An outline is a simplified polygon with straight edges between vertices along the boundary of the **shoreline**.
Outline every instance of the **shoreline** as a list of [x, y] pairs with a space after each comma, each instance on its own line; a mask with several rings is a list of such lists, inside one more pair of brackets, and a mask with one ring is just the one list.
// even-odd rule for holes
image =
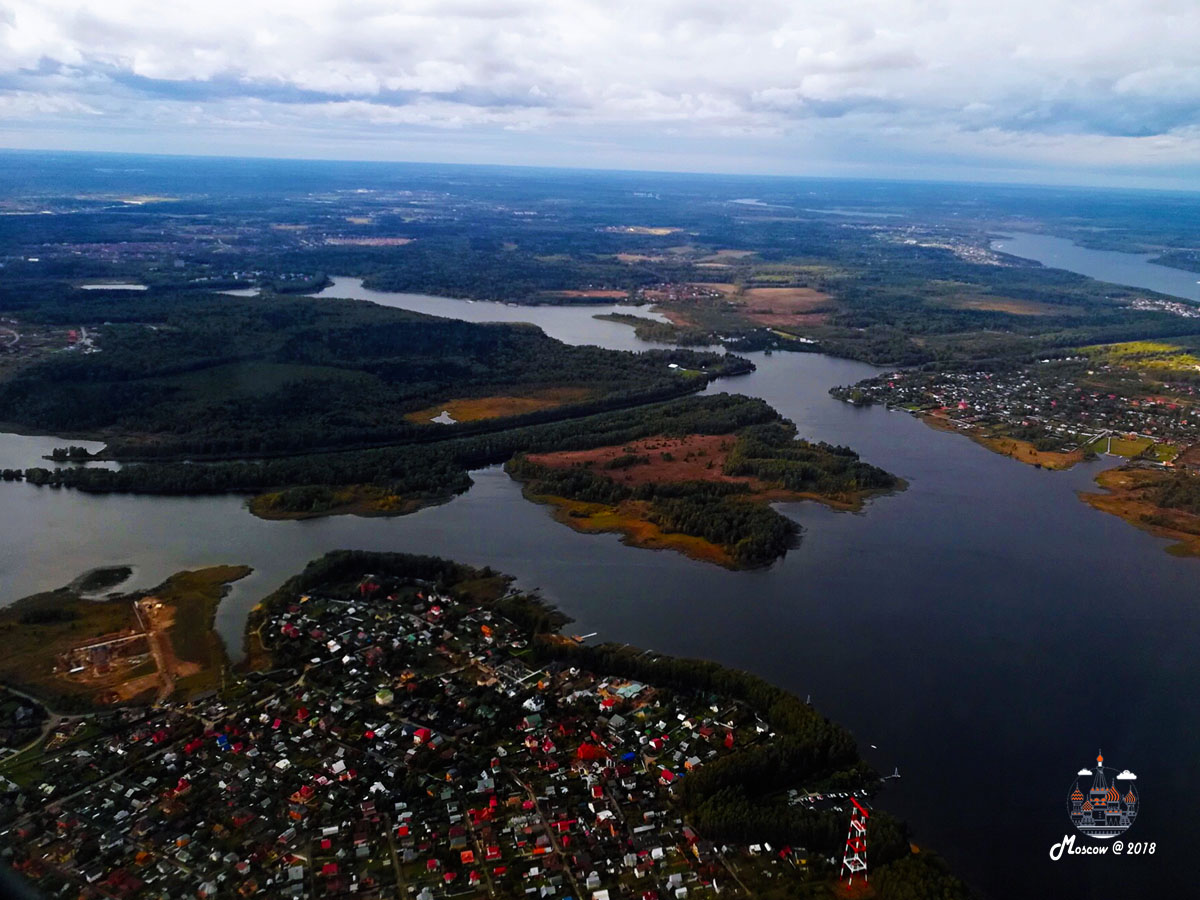
[[[559, 496], [532, 493], [522, 481], [522, 496], [531, 502], [550, 507], [552, 519], [582, 534], [617, 534], [621, 536], [621, 543], [632, 548], [659, 551], [674, 551], [696, 561], [712, 563], [732, 571], [751, 571], [770, 567], [783, 558], [783, 554], [768, 562], [756, 564], [739, 563], [726, 547], [699, 537], [677, 532], [665, 532], [655, 523], [643, 517], [648, 511], [649, 504], [645, 501], [627, 500], [614, 505], [575, 500]], [[894, 488], [858, 492], [850, 501], [809, 492], [799, 492], [778, 488], [767, 489], [742, 498], [740, 502], [762, 504], [816, 502], [838, 512], [861, 513], [870, 499], [904, 491], [909, 484], [899, 477]], [[803, 537], [803, 527], [797, 524], [796, 546]]]
[[291, 510], [270, 508], [271, 498], [276, 498], [286, 492], [270, 492], [257, 494], [246, 500], [245, 507], [254, 517], [267, 521], [298, 521], [344, 515], [350, 515], [365, 518], [388, 517], [407, 515], [428, 507], [448, 502], [456, 495], [430, 498], [411, 497], [385, 492], [373, 491], [371, 485], [353, 485], [338, 488], [335, 493], [346, 495], [345, 500], [327, 508], [318, 510]]
[[922, 411], [914, 411], [909, 413], [931, 428], [942, 432], [962, 435], [992, 452], [1015, 460], [1024, 464], [1056, 471], [1066, 471], [1085, 460], [1082, 450], [1068, 452], [1052, 451], [1038, 451], [1029, 441], [997, 435], [982, 434], [978, 428], [961, 428], [944, 417]]
[[1157, 474], [1150, 470], [1123, 466], [1102, 472], [1096, 476], [1095, 482], [1105, 493], [1078, 492], [1079, 498], [1094, 509], [1113, 515], [1138, 528], [1155, 536], [1176, 542], [1164, 548], [1171, 555], [1183, 557], [1194, 556], [1200, 557], [1200, 516], [1171, 508], [1161, 507], [1145, 499], [1141, 494]]

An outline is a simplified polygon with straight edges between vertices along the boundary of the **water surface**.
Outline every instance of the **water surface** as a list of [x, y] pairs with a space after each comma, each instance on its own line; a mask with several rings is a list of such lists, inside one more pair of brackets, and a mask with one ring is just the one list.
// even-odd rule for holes
[[1150, 262], [1157, 254], [1142, 254], [1090, 249], [1079, 245], [1068, 239], [1039, 233], [1015, 232], [1013, 234], [992, 242], [992, 249], [1016, 256], [1035, 260], [1046, 266], [1062, 269], [1112, 283], [1142, 288], [1200, 303], [1200, 274]]
[[[813, 700], [822, 711], [853, 729], [869, 760], [886, 773], [899, 766], [904, 777], [889, 788], [882, 804], [912, 822], [919, 842], [937, 849], [994, 897], [1116, 898], [1192, 887], [1183, 855], [1200, 840], [1200, 821], [1192, 815], [1194, 762], [1200, 755], [1200, 692], [1198, 561], [1170, 557], [1163, 542], [1077, 500], [1103, 462], [1057, 473], [1033, 469], [883, 408], [857, 409], [829, 398], [827, 389], [873, 373], [867, 365], [813, 354], [752, 354], [759, 371], [709, 386], [762, 397], [798, 424], [802, 435], [849, 446], [909, 481], [909, 490], [874, 500], [862, 514], [837, 513], [811, 502], [781, 506], [805, 528], [802, 543], [775, 566], [752, 572], [729, 572], [670, 553], [628, 549], [613, 535], [581, 535], [555, 522], [497, 467], [475, 472], [473, 489], [447, 504], [395, 519], [341, 517], [270, 523], [249, 516], [241, 499], [93, 496], [23, 484], [0, 486], [0, 601], [59, 585], [100, 564], [133, 563], [137, 585], [150, 586], [181, 567], [244, 562], [256, 568], [219, 608], [218, 629], [235, 649], [248, 608], [311, 558], [334, 548], [355, 548], [432, 553], [509, 572], [578, 619], [574, 629], [671, 653], [701, 656], [748, 669]], [[1137, 771], [1145, 805], [1130, 836], [1159, 842], [1155, 858], [1048, 861], [1048, 849], [1069, 830], [1065, 798], [1075, 773], [1101, 748], [1114, 765]], [[378, 302], [493, 321], [534, 321], [564, 340], [640, 347], [628, 328], [591, 319], [596, 307], [521, 308], [361, 290], [339, 279], [325, 295], [367, 295]], [[63, 440], [0, 436], [0, 459], [19, 466]]]

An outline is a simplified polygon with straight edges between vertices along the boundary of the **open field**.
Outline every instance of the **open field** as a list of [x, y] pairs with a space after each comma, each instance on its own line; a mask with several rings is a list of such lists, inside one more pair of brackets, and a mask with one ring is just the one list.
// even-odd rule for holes
[[833, 301], [829, 295], [809, 287], [752, 287], [739, 290], [738, 286], [728, 283], [703, 283], [696, 286], [722, 292], [726, 301], [737, 305], [737, 312], [757, 324], [769, 326], [822, 324], [827, 320]]
[[1027, 464], [1055, 470], [1068, 469], [1083, 460], [1083, 452], [1078, 450], [1067, 453], [1053, 451], [1044, 451], [1036, 449], [1030, 442], [1003, 437], [979, 436], [980, 443], [992, 450]]
[[[531, 462], [556, 468], [584, 467], [592, 469], [619, 483], [629, 485], [690, 481], [734, 482], [751, 484], [754, 479], [724, 475], [722, 467], [737, 438], [730, 435], [689, 435], [681, 438], [658, 436], [636, 441], [626, 445], [602, 447], [589, 450], [534, 454], [527, 457]], [[614, 461], [628, 457], [645, 458], [647, 462], [621, 467], [611, 467]]]
[[667, 257], [659, 255], [649, 255], [634, 253], [619, 253], [614, 257], [619, 261], [624, 263], [631, 264], [647, 262], [652, 263], [661, 263], [667, 261]]
[[152, 618], [152, 625], [167, 635], [164, 651], [173, 682], [186, 680], [187, 687], [194, 692], [219, 687], [222, 670], [227, 664], [225, 649], [213, 626], [217, 608], [228, 584], [251, 573], [250, 567], [225, 565], [178, 573], [172, 576], [154, 592], [153, 599], [159, 601], [165, 616]]
[[428, 423], [445, 412], [457, 422], [464, 422], [509, 417], [564, 405], [589, 399], [593, 392], [586, 388], [561, 387], [524, 391], [519, 395], [509, 394], [480, 397], [451, 399], [408, 414], [404, 417], [412, 422], [420, 424]]
[[983, 311], [998, 312], [1022, 316], [1080, 315], [1083, 311], [1077, 307], [1071, 307], [1009, 297], [984, 295], [962, 295], [946, 299], [939, 304], [950, 308]]
[[1131, 438], [1113, 437], [1099, 439], [1090, 445], [1090, 449], [1097, 453], [1104, 453], [1131, 458], [1139, 456], [1156, 444], [1149, 438]]
[[1194, 372], [1200, 369], [1200, 358], [1182, 346], [1156, 341], [1133, 341], [1113, 344], [1097, 345], [1082, 348], [1084, 353], [1097, 360], [1128, 367], [1139, 371], [1153, 370], [1160, 375], [1166, 372]]
[[0, 657], [0, 679], [56, 705], [86, 706], [98, 690], [109, 686], [102, 683], [87, 683], [58, 676], [54, 671], [57, 658], [79, 645], [109, 636], [130, 636], [140, 630], [131, 602], [126, 599], [99, 601], [86, 600], [67, 587], [26, 597], [0, 611], [0, 639], [4, 641], [5, 651]]

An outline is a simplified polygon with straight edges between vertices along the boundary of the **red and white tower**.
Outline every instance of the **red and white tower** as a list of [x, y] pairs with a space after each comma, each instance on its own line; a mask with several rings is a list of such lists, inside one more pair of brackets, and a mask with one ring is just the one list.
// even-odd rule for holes
[[855, 876], [861, 874], [864, 883], [868, 883], [867, 846], [867, 822], [870, 813], [852, 796], [852, 811], [842, 865], [841, 876], [845, 881], [846, 886], [850, 887], [853, 883]]

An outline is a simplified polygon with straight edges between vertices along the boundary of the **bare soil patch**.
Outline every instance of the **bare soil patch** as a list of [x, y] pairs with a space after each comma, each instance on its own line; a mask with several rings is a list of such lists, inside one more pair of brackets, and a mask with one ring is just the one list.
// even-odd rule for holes
[[408, 414], [404, 417], [413, 423], [425, 424], [445, 412], [458, 422], [476, 421], [485, 419], [509, 417], [577, 402], [590, 398], [594, 394], [590, 389], [578, 387], [556, 387], [526, 392], [482, 397], [451, 399]]
[[[754, 478], [726, 476], [721, 469], [737, 438], [729, 435], [690, 435], [683, 437], [656, 436], [622, 445], [604, 447], [581, 451], [565, 451], [528, 455], [530, 461], [555, 468], [568, 468], [579, 465], [587, 467], [621, 484], [629, 485], [691, 481], [735, 482], [753, 484]], [[646, 457], [648, 461], [621, 468], [606, 468], [612, 461], [626, 456]]]

